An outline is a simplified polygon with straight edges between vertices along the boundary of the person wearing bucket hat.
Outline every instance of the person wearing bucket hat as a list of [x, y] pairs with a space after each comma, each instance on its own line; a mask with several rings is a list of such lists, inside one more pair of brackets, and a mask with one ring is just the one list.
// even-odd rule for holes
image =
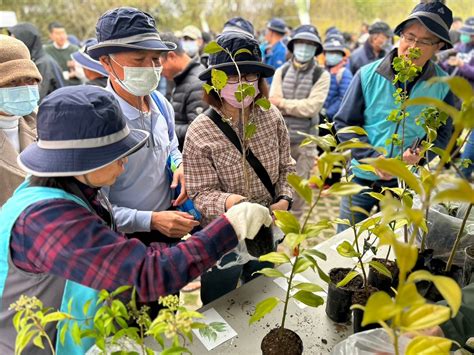
[[40, 32], [35, 26], [30, 23], [21, 23], [7, 29], [11, 36], [23, 42], [28, 48], [30, 52], [32, 61], [34, 62], [42, 77], [42, 80], [39, 84], [40, 99], [42, 99], [50, 93], [59, 88], [64, 86], [61, 69], [54, 59], [50, 55], [45, 52], [42, 44]]
[[[252, 238], [261, 225], [272, 223], [267, 209], [256, 204], [244, 203], [230, 210], [209, 226], [178, 245], [167, 247], [154, 243], [147, 246], [135, 238], [129, 238], [116, 231], [112, 209], [99, 188], [113, 183], [124, 171], [127, 161], [146, 144], [149, 135], [146, 131], [128, 128], [119, 105], [113, 94], [99, 87], [82, 85], [57, 89], [40, 104], [38, 116], [38, 140], [21, 153], [18, 160], [21, 167], [31, 174], [17, 190], [0, 211], [0, 347], [1, 354], [13, 354], [16, 331], [12, 320], [16, 312], [7, 308], [23, 294], [37, 297], [48, 307], [66, 312], [79, 319], [94, 317], [100, 289], [112, 291], [123, 285], [134, 285], [138, 301], [151, 301], [176, 292], [189, 281], [217, 262], [219, 258], [236, 246], [246, 236]], [[66, 332], [64, 343], [56, 341], [57, 354], [84, 354], [95, 341], [86, 339], [79, 345], [74, 342], [70, 332]], [[56, 332], [61, 332], [64, 323], [57, 328], [47, 326], [46, 331], [50, 339], [57, 339]], [[91, 329], [94, 324], [78, 321], [82, 329]], [[29, 343], [24, 351], [36, 354], [34, 345]], [[89, 302], [89, 310], [84, 317], [83, 308]], [[67, 306], [73, 298], [72, 307]]]
[[[419, 164], [421, 157], [419, 148], [411, 149], [412, 145], [419, 139], [424, 139], [425, 131], [414, 121], [426, 106], [422, 105], [407, 108], [409, 119], [404, 121], [405, 146], [401, 147], [392, 143], [392, 134], [401, 134], [400, 124], [387, 119], [392, 111], [398, 107], [393, 98], [398, 87], [392, 83], [395, 74], [392, 63], [396, 56], [408, 56], [410, 48], [418, 47], [422, 55], [412, 61], [423, 69], [406, 87], [409, 97], [429, 97], [443, 101], [450, 105], [454, 105], [454, 97], [447, 84], [441, 83], [431, 85], [427, 82], [432, 78], [447, 75], [440, 66], [434, 63], [431, 59], [442, 47], [450, 46], [448, 32], [452, 19], [451, 9], [440, 2], [418, 4], [407, 18], [395, 28], [395, 33], [401, 37], [399, 47], [394, 49], [384, 58], [364, 66], [356, 73], [343, 99], [339, 110], [334, 117], [336, 132], [348, 126], [360, 126], [366, 131], [368, 135], [348, 134], [337, 134], [342, 143], [355, 138], [374, 147], [384, 148], [387, 153], [385, 155], [374, 149], [352, 149], [351, 167], [354, 177], [352, 181], [368, 188], [352, 197], [352, 205], [371, 211], [373, 207], [378, 207], [378, 201], [365, 193], [370, 190], [380, 192], [385, 187], [398, 187], [397, 178], [378, 170], [374, 173], [357, 168], [363, 158], [390, 158], [402, 156], [404, 161], [411, 165]], [[446, 123], [437, 128], [437, 137], [433, 144], [443, 150], [452, 135], [452, 121], [449, 117]], [[357, 212], [352, 213], [350, 200], [343, 197], [340, 208], [340, 218], [352, 220], [356, 223], [366, 218], [365, 214]], [[339, 232], [349, 227], [341, 224], [337, 226]], [[428, 157], [434, 158], [434, 153]]]
[[87, 48], [94, 45], [98, 43], [94, 37], [90, 39], [86, 40], [84, 46], [78, 51], [72, 54], [71, 57], [73, 59], [75, 66], [75, 72], [77, 77], [83, 82], [87, 85], [94, 85], [102, 87], [106, 87], [108, 78], [108, 74], [100, 62], [100, 61], [92, 59], [87, 52]]
[[[270, 91], [270, 100], [282, 113], [289, 131], [291, 146], [291, 155], [296, 161], [296, 168], [297, 174], [308, 178], [317, 154], [316, 147], [312, 146], [299, 147], [304, 137], [297, 132], [310, 133], [312, 127], [318, 123], [319, 115], [327, 96], [330, 83], [330, 77], [329, 73], [316, 64], [315, 57], [321, 53], [323, 49], [317, 29], [311, 25], [300, 25], [293, 33], [287, 45], [288, 49], [292, 54], [292, 58], [276, 71]], [[296, 195], [293, 207], [293, 213], [298, 217], [302, 217], [305, 201]]]
[[[286, 25], [285, 21], [279, 18], [274, 18], [268, 22], [267, 27], [265, 33], [265, 42], [260, 46], [263, 58], [263, 63], [270, 65], [276, 69], [283, 65], [286, 61], [287, 49], [284, 43], [283, 44], [283, 39], [286, 33]], [[272, 77], [268, 77], [267, 81], [270, 86], [272, 82]]]
[[36, 136], [36, 115], [34, 111], [40, 99], [38, 85], [42, 79], [41, 75], [34, 63], [30, 58], [30, 52], [23, 42], [12, 37], [0, 35], [0, 180], [2, 184], [0, 191], [0, 208], [25, 178], [25, 174], [19, 167], [16, 160], [19, 153], [34, 141]]
[[233, 31], [239, 32], [253, 37], [255, 36], [253, 24], [249, 21], [241, 17], [233, 17], [226, 22], [223, 27], [222, 33]]
[[[294, 162], [290, 155], [288, 132], [283, 119], [277, 108], [273, 105], [266, 111], [255, 104], [256, 100], [268, 96], [268, 89], [265, 78], [274, 74], [274, 68], [263, 63], [258, 43], [255, 39], [238, 31], [227, 31], [217, 38], [217, 44], [233, 53], [240, 72], [242, 83], [253, 86], [255, 92], [254, 96], [248, 96], [241, 102], [237, 101], [234, 94], [239, 84], [237, 69], [226, 51], [210, 54], [210, 67], [200, 74], [200, 79], [211, 85], [211, 70], [216, 69], [226, 72], [228, 79], [226, 85], [218, 94], [214, 91], [204, 92], [204, 99], [211, 107], [193, 121], [188, 129], [183, 152], [183, 162], [188, 193], [202, 214], [202, 226], [206, 225], [219, 215], [240, 202], [247, 200], [255, 201], [274, 210], [288, 210], [292, 200], [292, 191], [286, 179], [288, 175], [294, 171]], [[224, 270], [213, 269], [201, 276], [201, 300], [206, 304], [236, 288], [239, 280], [246, 282], [250, 280], [253, 272], [270, 265], [251, 260], [243, 265], [232, 266]], [[256, 159], [262, 164], [258, 174], [249, 167], [249, 188], [242, 173], [242, 154], [237, 147], [239, 139], [243, 139], [243, 124], [250, 121], [256, 125], [256, 132], [247, 142]], [[238, 257], [236, 252], [228, 255], [221, 265], [235, 261]], [[267, 176], [267, 183], [262, 181], [262, 176]], [[218, 124], [224, 122], [222, 117], [227, 118], [224, 126]]]
[[[119, 229], [148, 243], [155, 241], [173, 243], [199, 225], [198, 216], [178, 210], [187, 199], [185, 187], [181, 153], [178, 148], [178, 140], [175, 133], [174, 112], [170, 103], [156, 90], [162, 70], [159, 54], [174, 50], [176, 45], [161, 40], [153, 19], [150, 15], [135, 8], [121, 7], [106, 12], [99, 19], [96, 26], [97, 44], [88, 48], [87, 52], [93, 58], [99, 60], [109, 74], [109, 81], [106, 89], [114, 95], [119, 103], [130, 127], [145, 129], [151, 134], [146, 147], [130, 158], [127, 171], [118, 178], [115, 184], [104, 189], [114, 207], [114, 211]], [[179, 182], [182, 188], [179, 196], [173, 197]], [[171, 173], [172, 181], [168, 178]]]
[[353, 51], [349, 60], [351, 73], [355, 74], [362, 66], [384, 57], [391, 49], [391, 45], [390, 40], [393, 35], [392, 31], [387, 23], [380, 21], [369, 26], [369, 37], [361, 46]]

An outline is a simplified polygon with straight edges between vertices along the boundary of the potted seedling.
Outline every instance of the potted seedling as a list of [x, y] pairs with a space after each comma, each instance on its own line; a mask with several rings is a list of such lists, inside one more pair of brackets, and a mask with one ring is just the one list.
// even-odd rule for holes
[[[257, 94], [254, 86], [250, 84], [243, 82], [241, 73], [236, 61], [239, 55], [246, 53], [252, 54], [249, 49], [243, 48], [239, 49], [232, 54], [230, 50], [219, 45], [216, 41], [212, 41], [204, 48], [204, 52], [208, 54], [214, 54], [224, 51], [229, 56], [235, 67], [237, 73], [239, 84], [234, 95], [237, 101], [241, 103], [241, 108], [239, 112], [239, 127], [238, 131], [243, 133], [237, 135], [241, 149], [242, 155], [241, 162], [244, 181], [244, 192], [245, 196], [251, 196], [250, 191], [250, 187], [249, 164], [247, 158], [250, 140], [256, 133], [258, 128], [253, 121], [253, 118], [257, 109], [268, 110], [271, 104], [265, 97], [261, 97], [255, 100]], [[246, 246], [250, 255], [257, 257], [266, 254], [274, 249], [273, 235], [270, 227], [262, 226], [259, 232], [253, 240], [245, 239]], [[211, 74], [211, 84], [206, 83], [202, 86], [208, 94], [211, 92], [215, 93], [222, 104], [221, 90], [227, 85], [228, 79], [227, 74], [223, 71], [216, 69], [212, 69]], [[245, 110], [244, 101], [248, 97], [253, 98], [249, 119], [245, 121], [244, 110]], [[222, 116], [222, 120], [226, 123], [230, 125], [232, 119]]]

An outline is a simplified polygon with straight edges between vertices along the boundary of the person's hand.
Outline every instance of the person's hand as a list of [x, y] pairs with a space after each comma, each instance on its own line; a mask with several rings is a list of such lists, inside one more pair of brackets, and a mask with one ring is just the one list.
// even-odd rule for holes
[[280, 105], [282, 98], [280, 97], [270, 97], [269, 100], [272, 104], [278, 107]]
[[191, 231], [192, 229], [200, 224], [198, 220], [197, 222], [192, 215], [185, 212], [177, 211], [163, 211], [159, 212], [153, 212], [151, 222], [151, 230], [157, 230], [168, 237], [177, 238], [182, 237]]
[[236, 204], [245, 198], [244, 196], [236, 194], [232, 194], [228, 196], [225, 202], [225, 210], [227, 211], [233, 207]]
[[440, 326], [436, 326], [434, 327], [425, 329], [414, 332], [405, 333], [406, 336], [410, 338], [414, 338], [414, 337], [422, 335], [423, 336], [427, 336], [444, 337], [444, 333], [441, 327]]
[[172, 182], [170, 186], [171, 189], [175, 189], [178, 185], [178, 182], [181, 186], [181, 188], [180, 193], [176, 200], [173, 201], [172, 205], [175, 206], [179, 206], [185, 202], [187, 200], [188, 196], [185, 187], [184, 175], [184, 171], [183, 164], [181, 164], [175, 171], [173, 175], [173, 179]]
[[454, 56], [450, 56], [448, 60], [448, 65], [457, 67], [461, 67], [465, 64], [464, 63], [460, 58]]
[[414, 150], [413, 150], [409, 148], [403, 154], [403, 161], [410, 165], [416, 165], [421, 160], [422, 156], [419, 155], [421, 149], [417, 148]]
[[288, 201], [284, 199], [280, 199], [279, 201], [269, 206], [272, 211], [278, 210], [282, 210], [287, 211], [289, 206], [289, 202]]
[[[375, 167], [375, 172], [378, 177], [382, 180], [389, 180], [393, 179], [393, 176], [383, 171], [376, 168]], [[385, 159], [385, 156], [381, 155], [377, 158], [381, 159]]]
[[270, 226], [273, 221], [268, 208], [255, 203], [243, 202], [229, 209], [224, 215], [232, 226], [239, 240], [243, 240], [244, 238], [253, 239], [263, 225]]

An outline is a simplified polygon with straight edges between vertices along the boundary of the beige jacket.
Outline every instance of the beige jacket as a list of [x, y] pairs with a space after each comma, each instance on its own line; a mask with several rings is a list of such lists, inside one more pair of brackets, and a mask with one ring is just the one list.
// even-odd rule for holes
[[[24, 180], [27, 174], [18, 166], [17, 161], [18, 154], [4, 132], [0, 131], [0, 179], [1, 183], [0, 192], [0, 207], [10, 198], [14, 191]], [[32, 115], [21, 117], [19, 121], [19, 134], [20, 152], [24, 150], [28, 145], [35, 141], [36, 137], [36, 116]]]

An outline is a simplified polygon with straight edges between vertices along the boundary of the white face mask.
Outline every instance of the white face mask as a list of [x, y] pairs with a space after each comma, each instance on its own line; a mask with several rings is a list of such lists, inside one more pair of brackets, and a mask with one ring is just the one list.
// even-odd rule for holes
[[80, 64], [76, 63], [74, 63], [74, 69], [76, 77], [83, 83], [87, 82], [87, 78], [84, 71], [82, 66]]
[[303, 63], [305, 63], [309, 61], [313, 58], [314, 58], [316, 50], [316, 46], [304, 43], [298, 43], [294, 44], [293, 54], [298, 62]]
[[197, 54], [199, 49], [197, 41], [192, 41], [194, 40], [188, 41], [190, 40], [184, 40], [182, 43], [183, 49], [186, 53], [188, 56], [193, 57]]
[[161, 77], [162, 67], [133, 67], [123, 66], [116, 61], [110, 56], [111, 60], [113, 60], [117, 65], [121, 66], [124, 71], [124, 79], [120, 80], [115, 74], [114, 76], [122, 87], [131, 94], [135, 96], [141, 97], [146, 96], [152, 93], [157, 87]]

